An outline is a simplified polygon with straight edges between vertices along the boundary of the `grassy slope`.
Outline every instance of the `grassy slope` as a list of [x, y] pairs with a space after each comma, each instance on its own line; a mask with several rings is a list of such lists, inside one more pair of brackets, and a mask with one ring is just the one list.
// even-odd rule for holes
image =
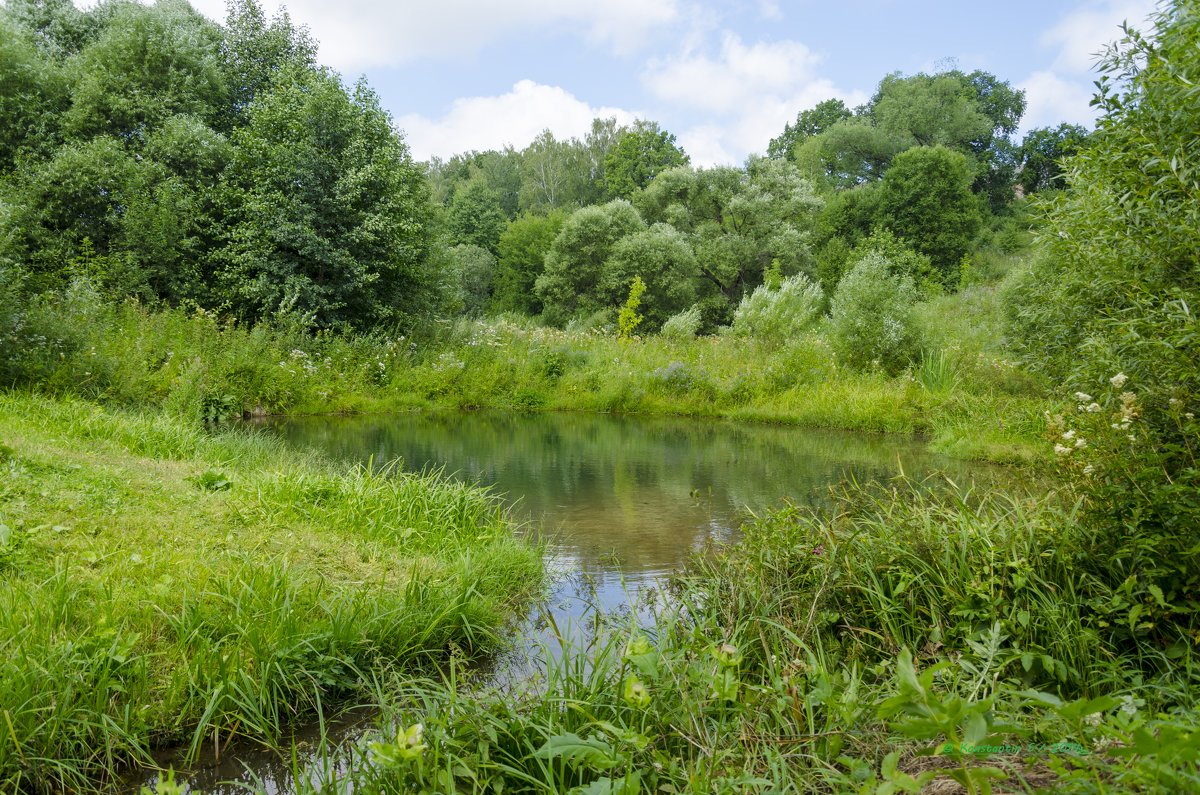
[[354, 692], [367, 671], [392, 664], [415, 664], [453, 649], [484, 650], [511, 607], [537, 579], [538, 556], [514, 539], [495, 501], [469, 488], [430, 479], [340, 468], [246, 434], [208, 435], [171, 417], [120, 412], [85, 403], [0, 393], [0, 707], [5, 720], [0, 745], [0, 792], [54, 779], [75, 784], [158, 742], [211, 733], [272, 737], [296, 713], [314, 710], [319, 699]]

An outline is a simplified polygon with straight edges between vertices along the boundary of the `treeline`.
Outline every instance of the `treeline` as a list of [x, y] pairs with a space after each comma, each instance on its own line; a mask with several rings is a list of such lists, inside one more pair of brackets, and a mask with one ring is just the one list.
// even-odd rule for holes
[[559, 325], [573, 318], [616, 311], [640, 276], [645, 332], [681, 312], [699, 313], [704, 331], [730, 322], [741, 299], [756, 289], [802, 273], [830, 294], [865, 251], [886, 249], [892, 267], [932, 291], [955, 289], [981, 242], [1014, 243], [1011, 205], [1018, 185], [1028, 192], [1061, 185], [1058, 159], [1078, 146], [1087, 132], [1069, 125], [1032, 132], [1019, 147], [1012, 139], [1025, 106], [1022, 92], [986, 72], [887, 76], [870, 102], [854, 110], [833, 99], [801, 113], [770, 145], [767, 157], [753, 157], [742, 167], [693, 168], [672, 134], [648, 120], [625, 126], [600, 118], [582, 139], [558, 140], [547, 130], [524, 148], [470, 153], [419, 164], [365, 82], [350, 86], [316, 62], [316, 42], [284, 13], [270, 20], [253, 0], [232, 1], [223, 25], [206, 20], [182, 0], [109, 0], [83, 12], [67, 0], [11, 0], [0, 12], [0, 269], [25, 292], [50, 293], [83, 276], [113, 299], [133, 296], [145, 303], [201, 307], [247, 323], [288, 314], [312, 328], [408, 326], [427, 314], [519, 312]]
[[752, 156], [743, 167], [692, 168], [672, 136], [648, 121], [624, 129], [613, 119], [597, 119], [583, 139], [558, 140], [547, 130], [527, 147], [466, 153], [428, 164], [433, 195], [446, 214], [447, 270], [460, 287], [458, 306], [469, 314], [509, 311], [538, 316], [557, 326], [571, 318], [615, 314], [637, 275], [647, 286], [640, 302], [650, 331], [678, 312], [699, 311], [704, 331], [732, 322], [740, 301], [757, 288], [799, 274], [819, 283], [830, 297], [850, 269], [871, 251], [887, 253], [891, 269], [931, 292], [956, 290], [981, 245], [1009, 249], [1023, 245], [1021, 196], [1064, 186], [1061, 162], [1087, 141], [1087, 130], [1071, 124], [1033, 130], [1019, 144], [1014, 137], [1025, 109], [1024, 93], [989, 73], [949, 71], [931, 75], [887, 75], [870, 102], [854, 110], [834, 98], [802, 112], [770, 144], [766, 157]]
[[366, 325], [403, 320], [423, 309], [439, 283], [432, 252], [434, 219], [426, 180], [370, 88], [363, 82], [347, 87], [335, 73], [316, 64], [316, 42], [284, 13], [268, 20], [254, 0], [232, 0], [224, 26], [209, 22], [182, 0], [164, 0], [151, 5], [113, 0], [81, 12], [68, 0], [11, 0], [0, 12], [0, 265], [22, 275], [31, 291], [55, 290], [78, 276], [88, 277], [108, 295], [211, 308], [249, 322], [290, 310], [317, 326]]

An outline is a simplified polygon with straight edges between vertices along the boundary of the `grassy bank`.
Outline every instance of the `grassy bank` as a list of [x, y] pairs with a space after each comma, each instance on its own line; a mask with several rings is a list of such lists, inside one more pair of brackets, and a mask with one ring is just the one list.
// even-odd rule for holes
[[546, 676], [522, 693], [477, 693], [453, 681], [398, 682], [387, 693], [379, 732], [351, 751], [350, 775], [330, 773], [304, 789], [312, 792], [735, 793], [770, 792], [1192, 792], [1200, 785], [1194, 651], [1168, 657], [1151, 643], [1131, 655], [1086, 607], [1107, 588], [1079, 563], [1078, 548], [1087, 541], [1061, 497], [974, 497], [966, 501], [922, 493], [870, 495], [857, 491], [843, 496], [832, 515], [785, 508], [749, 526], [742, 544], [698, 560], [649, 630], [611, 622], [585, 643], [550, 661]]
[[437, 479], [340, 467], [247, 433], [210, 434], [165, 413], [127, 412], [77, 400], [0, 393], [0, 716], [0, 792], [86, 789], [125, 761], [141, 759], [152, 745], [242, 736], [271, 741], [289, 721], [317, 710], [322, 702], [356, 693], [372, 670], [421, 667], [454, 651], [469, 655], [489, 650], [501, 625], [538, 579], [537, 553], [516, 541], [497, 501], [477, 491]]
[[998, 285], [980, 285], [921, 305], [930, 347], [922, 361], [896, 376], [853, 368], [838, 360], [820, 328], [783, 340], [711, 336], [677, 341], [659, 336], [621, 340], [583, 325], [560, 331], [525, 319], [462, 320], [429, 327], [417, 336], [309, 334], [285, 321], [251, 328], [232, 325], [204, 312], [150, 311], [132, 303], [112, 307], [83, 284], [23, 311], [20, 347], [13, 344], [4, 380], [121, 404], [154, 405], [185, 418], [211, 419], [256, 412], [279, 413], [373, 412], [435, 407], [572, 410], [716, 417], [841, 429], [926, 435], [933, 450], [964, 458], [1026, 463], [1044, 457], [1044, 411], [1054, 408], [1042, 388], [1003, 356], [1000, 346]]

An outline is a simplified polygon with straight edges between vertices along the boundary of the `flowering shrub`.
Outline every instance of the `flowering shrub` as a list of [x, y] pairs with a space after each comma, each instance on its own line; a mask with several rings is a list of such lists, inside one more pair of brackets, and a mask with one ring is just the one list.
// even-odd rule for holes
[[1120, 371], [1095, 395], [1076, 391], [1074, 409], [1066, 415], [1048, 418], [1056, 456], [1083, 499], [1092, 541], [1081, 559], [1101, 586], [1088, 602], [1099, 627], [1125, 641], [1153, 640], [1177, 652], [1200, 639], [1196, 621], [1200, 608], [1200, 551], [1195, 533], [1200, 525], [1200, 470], [1197, 466], [1200, 426], [1196, 419], [1197, 407], [1180, 398], [1168, 398], [1165, 407], [1147, 403], [1130, 377]]

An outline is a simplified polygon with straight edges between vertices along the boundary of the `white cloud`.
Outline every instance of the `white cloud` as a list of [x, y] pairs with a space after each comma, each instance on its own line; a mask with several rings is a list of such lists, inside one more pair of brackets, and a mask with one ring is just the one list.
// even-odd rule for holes
[[1084, 81], [1064, 79], [1051, 71], [1040, 71], [1033, 74], [1018, 86], [1026, 92], [1027, 107], [1022, 126], [1027, 130], [1037, 127], [1052, 126], [1065, 122], [1088, 125], [1094, 121], [1096, 114], [1089, 104], [1092, 94]]
[[1105, 0], [1101, 2], [1086, 2], [1065, 16], [1055, 25], [1040, 36], [1042, 45], [1058, 48], [1058, 54], [1052, 67], [1055, 71], [1080, 73], [1089, 71], [1095, 63], [1098, 55], [1108, 44], [1121, 36], [1120, 25], [1126, 21], [1138, 29], [1156, 6], [1156, 0]]
[[1027, 109], [1021, 125], [1025, 132], [1035, 127], [1056, 125], [1061, 122], [1092, 124], [1097, 114], [1089, 105], [1093, 93], [1094, 67], [1098, 57], [1110, 43], [1121, 36], [1120, 24], [1127, 21], [1135, 28], [1144, 27], [1145, 19], [1155, 10], [1156, 0], [1085, 0], [1040, 35], [1039, 40], [1042, 46], [1056, 52], [1049, 68], [1034, 72], [1019, 85], [1026, 91]]
[[[262, 5], [270, 14], [285, 4], [294, 22], [307, 25], [321, 44], [321, 61], [343, 71], [353, 72], [376, 66], [393, 66], [423, 57], [453, 57], [473, 53], [483, 46], [518, 32], [558, 27], [577, 31], [584, 39], [626, 53], [643, 43], [651, 32], [679, 18], [679, 0], [437, 0], [433, 2], [370, 0], [342, 0], [336, 3], [325, 0], [263, 0]], [[194, 7], [211, 18], [221, 20], [225, 17], [224, 0], [193, 0]]]
[[867, 98], [859, 92], [845, 92], [817, 73], [821, 59], [801, 42], [789, 41], [744, 43], [736, 34], [725, 33], [717, 57], [689, 50], [674, 58], [651, 62], [642, 79], [650, 92], [661, 99], [685, 110], [707, 114], [706, 122], [680, 132], [679, 141], [697, 165], [739, 162], [752, 152], [765, 152], [767, 145], [798, 112], [829, 98], [840, 97], [855, 105]]
[[591, 106], [560, 87], [544, 85], [522, 79], [510, 92], [497, 96], [472, 97], [456, 99], [447, 114], [436, 120], [415, 113], [397, 118], [397, 125], [404, 130], [415, 158], [423, 160], [435, 155], [443, 158], [470, 150], [498, 149], [508, 144], [522, 149], [544, 129], [550, 129], [557, 138], [581, 137], [588, 132], [594, 118], [615, 116], [621, 124], [629, 124], [635, 119], [634, 114], [623, 109]]

